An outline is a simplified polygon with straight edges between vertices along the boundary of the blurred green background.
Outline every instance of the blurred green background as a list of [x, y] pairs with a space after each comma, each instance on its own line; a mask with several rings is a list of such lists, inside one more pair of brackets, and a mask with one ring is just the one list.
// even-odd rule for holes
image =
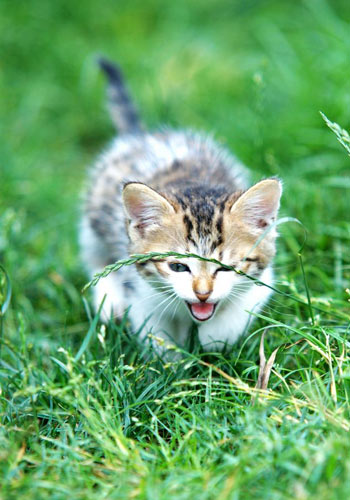
[[[41, 498], [67, 498], [66, 493], [49, 496], [60, 480], [76, 487], [76, 498], [115, 498], [108, 489], [110, 478], [123, 487], [116, 473], [96, 486], [88, 467], [73, 455], [78, 446], [92, 453], [108, 468], [112, 446], [106, 431], [106, 449], [89, 428], [102, 435], [108, 419], [112, 443], [117, 432], [113, 407], [107, 420], [100, 420], [101, 408], [85, 429], [79, 415], [67, 431], [78, 395], [89, 408], [91, 384], [96, 380], [94, 368], [78, 365], [75, 382], [82, 391], [77, 393], [59, 347], [75, 352], [90, 328], [80, 291], [86, 280], [79, 258], [77, 239], [82, 194], [88, 168], [115, 133], [105, 108], [105, 82], [96, 65], [96, 57], [102, 54], [120, 63], [144, 121], [152, 129], [162, 124], [205, 130], [229, 147], [251, 169], [253, 181], [276, 174], [285, 182], [281, 215], [299, 218], [308, 232], [303, 254], [305, 270], [312, 296], [318, 296], [318, 304], [331, 304], [335, 337], [345, 331], [345, 323], [337, 323], [348, 311], [346, 288], [350, 277], [350, 195], [349, 158], [319, 115], [319, 110], [348, 130], [350, 126], [350, 2], [346, 0], [176, 0], [86, 1], [56, 0], [0, 0], [0, 260], [14, 285], [11, 306], [5, 317], [5, 361], [0, 372], [0, 380], [6, 380], [4, 422], [14, 427], [3, 441], [0, 431], [0, 459], [7, 473], [8, 498], [39, 499], [36, 487], [46, 490]], [[309, 498], [308, 493], [329, 500], [329, 488], [348, 498], [347, 440], [335, 424], [340, 413], [327, 393], [332, 381], [326, 361], [299, 344], [282, 359], [273, 387], [280, 391], [282, 375], [294, 377], [299, 385], [313, 379], [315, 370], [326, 377], [320, 398], [320, 416], [311, 412], [307, 421], [280, 428], [279, 415], [273, 422], [246, 403], [244, 394], [231, 396], [235, 406], [226, 426], [228, 388], [223, 387], [222, 397], [213, 415], [198, 405], [183, 428], [179, 425], [167, 442], [150, 427], [140, 438], [139, 424], [128, 421], [128, 433], [139, 440], [143, 466], [151, 472], [143, 498], [167, 498], [167, 477], [174, 487], [191, 477], [198, 490], [196, 498], [211, 499], [207, 468], [211, 467], [211, 483], [216, 492], [227, 478], [221, 498], [261, 498], [254, 488], [254, 478], [259, 475], [267, 498]], [[306, 290], [297, 256], [304, 230], [291, 223], [282, 227], [276, 264], [277, 277], [294, 293]], [[287, 341], [293, 342], [311, 325], [307, 313], [296, 304], [275, 296], [266, 314], [287, 326], [269, 336], [270, 348]], [[258, 337], [245, 349], [237, 365], [220, 365], [232, 373], [236, 370], [253, 385], [257, 367]], [[189, 463], [169, 458], [192, 425], [192, 417], [209, 430], [205, 439], [194, 435], [187, 448]], [[236, 477], [241, 477], [243, 496], [230, 496], [230, 478], [216, 472], [219, 463], [231, 464], [245, 462]], [[142, 419], [149, 420], [148, 383], [141, 358], [135, 384], [125, 384], [127, 395], [146, 383]], [[23, 395], [27, 387], [41, 387], [42, 381], [72, 400]], [[188, 414], [169, 402], [169, 415], [160, 417], [171, 430], [174, 420]], [[169, 385], [167, 372], [154, 390], [152, 412], [158, 412], [157, 402]], [[92, 362], [106, 355], [100, 366], [108, 366], [108, 354], [95, 341], [87, 357]], [[59, 440], [58, 451], [72, 442], [72, 454], [66, 462], [51, 444], [42, 445], [45, 438]], [[28, 430], [27, 467], [23, 476], [22, 426]], [[343, 412], [348, 412], [346, 374], [339, 384]], [[325, 409], [337, 412], [329, 428], [324, 422]], [[236, 442], [243, 431], [249, 437], [241, 449]], [[235, 442], [225, 456], [226, 435]], [[114, 396], [107, 389], [103, 412]], [[123, 465], [123, 478], [128, 477], [129, 457]], [[50, 476], [52, 482], [42, 486], [40, 478]], [[191, 487], [182, 497], [179, 492], [176, 498], [191, 498]], [[256, 432], [256, 448], [247, 446]], [[200, 442], [203, 461], [196, 463]], [[315, 322], [314, 333], [325, 341]], [[323, 455], [316, 455], [322, 441]], [[287, 418], [295, 410], [287, 406]], [[82, 489], [91, 483], [89, 495]], [[71, 470], [66, 463], [75, 462]]]

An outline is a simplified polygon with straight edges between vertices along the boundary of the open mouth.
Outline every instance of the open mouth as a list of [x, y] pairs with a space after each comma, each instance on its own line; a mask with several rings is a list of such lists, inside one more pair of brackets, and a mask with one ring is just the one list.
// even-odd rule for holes
[[194, 304], [187, 303], [187, 304], [192, 315], [196, 320], [201, 321], [205, 321], [211, 318], [213, 315], [215, 311], [216, 307], [217, 304], [209, 303], [204, 302], [206, 303], [200, 302], [202, 303], [192, 303]]

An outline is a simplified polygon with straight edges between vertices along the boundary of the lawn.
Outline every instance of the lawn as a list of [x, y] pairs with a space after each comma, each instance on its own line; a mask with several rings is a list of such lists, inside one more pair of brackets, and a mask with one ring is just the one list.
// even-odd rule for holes
[[[350, 159], [320, 115], [319, 110], [346, 129], [350, 128], [349, 54], [350, 50], [350, 3], [345, 0], [257, 0], [97, 1], [2, 0], [0, 7], [0, 176], [0, 262], [6, 272], [1, 272], [0, 291], [2, 341], [0, 357], [0, 499], [148, 499], [152, 500], [347, 499], [350, 495], [350, 377], [349, 331], [350, 231]], [[80, 293], [87, 280], [79, 258], [77, 235], [82, 192], [88, 167], [115, 134], [104, 104], [104, 81], [94, 61], [100, 53], [120, 62], [145, 122], [152, 129], [163, 123], [205, 130], [229, 147], [250, 168], [253, 181], [276, 174], [285, 182], [281, 216], [299, 220], [281, 223], [275, 267], [277, 291], [246, 337], [229, 353], [204, 355], [197, 344], [179, 360], [168, 364], [150, 354], [150, 345], [138, 343], [128, 328], [127, 315], [121, 324], [102, 325], [94, 318], [89, 293]], [[279, 348], [269, 382], [269, 392], [257, 396], [255, 388], [259, 369], [259, 342], [264, 329], [266, 355]], [[5, 309], [9, 282], [13, 290], [10, 305]]]

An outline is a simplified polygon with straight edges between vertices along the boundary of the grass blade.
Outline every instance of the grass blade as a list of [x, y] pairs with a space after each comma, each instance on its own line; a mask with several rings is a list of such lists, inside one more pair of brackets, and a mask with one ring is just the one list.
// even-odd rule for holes
[[85, 337], [79, 350], [74, 359], [77, 361], [79, 360], [87, 348], [91, 340], [91, 339], [95, 332], [100, 316], [101, 312], [106, 296], [105, 296], [102, 301], [96, 314], [93, 320]]
[[[12, 288], [10, 279], [4, 267], [0, 263], [0, 271], [2, 272], [5, 279], [5, 284], [4, 289], [6, 290], [4, 294], [4, 299], [0, 307], [0, 357], [1, 359], [2, 348], [4, 329], [4, 316], [9, 306], [11, 300], [12, 292]], [[0, 290], [2, 297], [2, 290]]]
[[329, 128], [333, 131], [341, 145], [344, 147], [350, 157], [350, 136], [348, 132], [344, 129], [342, 128], [335, 122], [330, 121], [324, 113], [320, 111], [320, 113], [323, 119]]

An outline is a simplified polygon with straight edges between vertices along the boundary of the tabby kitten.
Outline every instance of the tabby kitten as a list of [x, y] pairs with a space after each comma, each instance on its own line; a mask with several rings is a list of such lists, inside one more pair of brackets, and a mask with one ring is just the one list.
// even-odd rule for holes
[[[155, 133], [144, 132], [138, 116], [126, 90], [120, 69], [104, 59], [99, 64], [107, 76], [110, 112], [120, 134], [100, 157], [92, 171], [81, 227], [81, 244], [84, 261], [91, 276], [113, 262], [134, 253], [162, 252], [195, 253], [234, 267], [268, 284], [272, 282], [271, 262], [275, 252], [276, 233], [273, 227], [258, 245], [254, 246], [260, 236], [276, 220], [282, 189], [279, 180], [272, 178], [263, 180], [248, 189], [246, 170], [236, 158], [206, 135], [190, 131], [163, 129]], [[118, 318], [129, 308], [129, 317], [135, 332], [143, 326], [142, 334], [152, 333], [168, 342], [185, 345], [192, 321], [198, 324], [199, 339], [204, 349], [209, 351], [220, 349], [226, 344], [232, 345], [247, 328], [253, 317], [269, 299], [270, 291], [269, 287], [258, 286], [245, 277], [218, 265], [193, 258], [178, 259], [170, 257], [124, 268], [99, 281], [94, 290], [94, 302], [97, 310], [105, 296], [102, 314], [105, 321], [112, 316]]]

